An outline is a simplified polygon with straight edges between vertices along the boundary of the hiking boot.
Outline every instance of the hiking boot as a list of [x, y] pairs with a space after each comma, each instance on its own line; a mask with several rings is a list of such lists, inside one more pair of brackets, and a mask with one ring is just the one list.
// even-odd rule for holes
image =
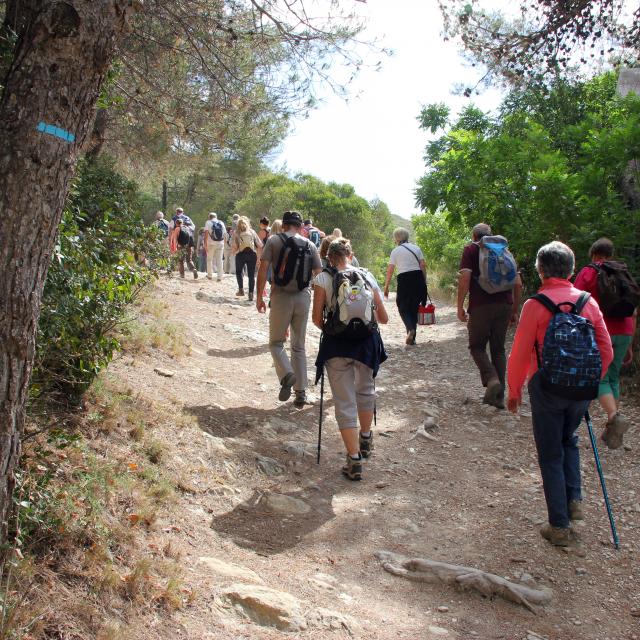
[[198, 273], [197, 268], [196, 270], [194, 267], [193, 272], [194, 279], [198, 279]]
[[371, 431], [369, 437], [363, 437], [362, 433], [359, 434], [359, 443], [360, 453], [363, 459], [367, 459], [370, 457], [371, 453], [374, 449], [373, 434]]
[[581, 500], [570, 500], [568, 504], [568, 508], [570, 520], [575, 521], [584, 519], [583, 511], [582, 502]]
[[213, 277], [209, 275], [207, 275], [206, 278], [210, 280], [213, 280]]
[[574, 546], [577, 544], [578, 540], [576, 533], [569, 527], [555, 527], [549, 524], [546, 524], [541, 527], [540, 532], [541, 536], [547, 540], [553, 545], [563, 547]]
[[253, 293], [250, 292], [248, 295], [248, 301], [253, 301], [254, 298]]
[[504, 391], [500, 382], [497, 378], [496, 378], [489, 381], [486, 388], [483, 399], [483, 404], [487, 404], [493, 406], [504, 409], [504, 401], [499, 399], [504, 396]]
[[281, 387], [278, 398], [281, 401], [286, 401], [290, 398], [292, 386], [295, 384], [296, 380], [295, 376], [293, 372], [288, 372], [281, 381]]
[[612, 420], [606, 423], [604, 431], [601, 436], [602, 441], [606, 444], [609, 449], [618, 449], [623, 443], [623, 437], [630, 427], [629, 422], [617, 412]]
[[307, 404], [312, 404], [307, 401], [306, 392], [302, 391], [303, 392], [297, 391], [295, 393], [295, 398], [293, 403], [294, 407], [301, 409]]
[[415, 345], [416, 343], [416, 330], [410, 330], [407, 332], [407, 336], [405, 342], [408, 345]]
[[239, 289], [236, 293], [235, 295], [238, 297], [246, 295], [245, 294], [243, 289]]
[[358, 459], [354, 459], [347, 453], [347, 460], [345, 466], [342, 467], [342, 473], [349, 479], [353, 481], [358, 481], [362, 479], [362, 459], [361, 455]]

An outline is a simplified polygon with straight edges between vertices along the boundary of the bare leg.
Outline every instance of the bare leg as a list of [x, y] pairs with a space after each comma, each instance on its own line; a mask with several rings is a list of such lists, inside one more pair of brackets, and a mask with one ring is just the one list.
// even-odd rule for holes
[[615, 417], [618, 408], [618, 404], [616, 400], [612, 394], [605, 394], [599, 397], [599, 401], [602, 407], [605, 411], [609, 422]]
[[360, 426], [360, 432], [364, 432], [366, 433], [370, 431], [373, 420], [374, 411], [364, 410], [359, 410], [358, 415]]
[[352, 456], [358, 456], [360, 448], [359, 447], [359, 433], [357, 428], [347, 428], [339, 430], [344, 444], [348, 454]]

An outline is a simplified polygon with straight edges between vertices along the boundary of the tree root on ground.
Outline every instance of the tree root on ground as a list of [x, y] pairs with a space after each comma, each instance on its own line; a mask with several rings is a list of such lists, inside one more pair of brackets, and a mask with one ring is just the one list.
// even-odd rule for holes
[[552, 591], [546, 587], [534, 588], [521, 584], [513, 582], [499, 576], [485, 572], [479, 569], [419, 558], [410, 558], [386, 551], [378, 551], [375, 555], [382, 563], [384, 569], [394, 575], [421, 582], [433, 583], [442, 582], [454, 585], [464, 590], [475, 590], [488, 597], [499, 596], [509, 601], [522, 605], [532, 612], [537, 613], [533, 605], [543, 605], [549, 603], [552, 598]]

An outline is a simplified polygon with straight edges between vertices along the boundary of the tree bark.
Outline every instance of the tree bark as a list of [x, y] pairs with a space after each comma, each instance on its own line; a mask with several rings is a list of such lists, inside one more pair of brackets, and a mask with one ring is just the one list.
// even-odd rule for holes
[[125, 31], [128, 15], [132, 10], [131, 0], [24, 0], [10, 3], [11, 21], [17, 28], [17, 38], [12, 60], [3, 83], [4, 87], [0, 101], [0, 218], [2, 225], [0, 244], [0, 540], [5, 541], [25, 414], [25, 406], [34, 354], [42, 291], [57, 230], [77, 160], [91, 127], [96, 101], [119, 39]]

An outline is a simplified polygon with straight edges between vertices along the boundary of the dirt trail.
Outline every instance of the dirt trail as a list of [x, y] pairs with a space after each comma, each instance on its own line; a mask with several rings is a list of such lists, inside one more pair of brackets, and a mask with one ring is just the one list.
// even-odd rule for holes
[[[389, 356], [376, 383], [379, 396], [375, 454], [366, 464], [364, 481], [353, 484], [339, 474], [343, 455], [329, 390], [326, 395], [322, 464], [315, 464], [318, 405], [300, 411], [277, 401], [278, 383], [266, 345], [269, 320], [244, 299], [234, 298], [235, 279], [226, 275], [224, 281], [161, 279], [155, 294], [168, 305], [168, 318], [185, 326], [192, 354], [176, 362], [160, 352], [114, 361], [109, 371], [142, 393], [194, 418], [194, 425], [157, 434], [171, 449], [165, 463], [181, 489], [179, 500], [150, 535], [160, 545], [170, 542], [184, 552], [185, 582], [198, 593], [193, 604], [175, 614], [164, 629], [155, 629], [158, 638], [338, 638], [627, 639], [640, 638], [640, 565], [640, 510], [638, 420], [626, 439], [627, 450], [601, 452], [622, 545], [614, 551], [585, 428], [581, 427], [586, 519], [582, 527], [583, 551], [570, 553], [549, 546], [539, 536], [538, 527], [545, 519], [544, 499], [534, 452], [527, 404], [519, 418], [480, 403], [482, 388], [466, 347], [464, 327], [457, 322], [453, 308], [439, 305], [437, 326], [420, 328], [416, 347], [407, 347], [394, 303], [390, 304], [391, 323], [382, 329]], [[532, 580], [553, 590], [553, 601], [535, 615], [520, 606], [435, 584], [415, 583], [387, 574], [373, 554], [380, 549], [479, 568], [513, 579]], [[438, 440], [409, 439], [429, 414], [438, 424], [430, 432]], [[310, 379], [320, 333], [310, 325], [307, 347]], [[173, 378], [160, 377], [154, 368], [174, 370]]]

